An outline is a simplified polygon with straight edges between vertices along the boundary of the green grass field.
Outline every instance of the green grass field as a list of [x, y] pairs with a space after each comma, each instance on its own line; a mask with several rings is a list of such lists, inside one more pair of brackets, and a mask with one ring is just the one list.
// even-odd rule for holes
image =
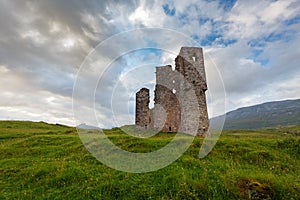
[[[52, 125], [41, 122], [0, 121], [1, 162], [0, 167], [1, 176], [0, 181], [0, 199], [251, 199], [300, 199], [300, 126], [286, 127], [270, 129], [245, 131], [224, 131], [220, 139], [211, 153], [203, 159], [197, 158], [203, 138], [196, 138], [191, 146], [182, 157], [167, 167], [154, 172], [136, 174], [121, 172], [110, 168], [97, 161], [83, 146], [78, 136], [75, 128], [58, 125]], [[134, 152], [146, 152], [157, 149], [167, 144], [174, 135], [166, 133], [160, 133], [156, 136], [146, 139], [139, 139], [127, 135], [117, 128], [104, 131], [116, 145], [126, 150]]]

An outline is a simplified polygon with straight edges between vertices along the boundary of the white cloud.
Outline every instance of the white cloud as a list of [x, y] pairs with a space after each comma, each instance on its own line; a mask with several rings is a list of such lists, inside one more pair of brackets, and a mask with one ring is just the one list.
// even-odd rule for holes
[[283, 30], [282, 22], [286, 19], [296, 16], [299, 12], [299, 5], [293, 6], [296, 1], [261, 1], [238, 1], [233, 8], [229, 14], [227, 21], [230, 23], [228, 27], [228, 36], [240, 39], [252, 39], [257, 38], [261, 36], [265, 36], [275, 31], [279, 30]]
[[149, 3], [149, 1], [141, 0], [139, 5], [132, 14], [130, 14], [128, 19], [129, 19], [132, 24], [135, 25], [142, 24], [143, 26], [150, 27], [162, 27], [162, 26], [164, 23], [164, 19], [165, 17], [160, 3], [157, 3], [160, 1], [156, 1]]
[[47, 38], [41, 35], [39, 31], [35, 30], [30, 30], [21, 34], [21, 38], [26, 40], [27, 39], [31, 41], [33, 41], [31, 42], [38, 46], [45, 44], [45, 43], [47, 40]]
[[282, 20], [280, 19], [285, 19], [291, 17], [295, 15], [299, 9], [300, 8], [294, 7], [291, 4], [297, 1], [293, 0], [285, 0], [283, 1], [275, 1], [269, 4], [269, 6], [268, 6], [261, 11], [259, 15], [262, 21], [266, 23], [267, 24], [273, 24], [277, 23]]

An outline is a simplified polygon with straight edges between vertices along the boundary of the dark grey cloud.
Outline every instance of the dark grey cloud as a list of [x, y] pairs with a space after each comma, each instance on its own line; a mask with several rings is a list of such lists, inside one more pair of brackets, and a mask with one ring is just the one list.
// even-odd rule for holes
[[[101, 5], [99, 2], [67, 1], [0, 1], [0, 12], [0, 64], [5, 71], [1, 75], [10, 87], [1, 89], [8, 92], [2, 93], [3, 97], [1, 106], [15, 108], [21, 112], [29, 108], [33, 114], [38, 113], [42, 114], [41, 110], [46, 105], [50, 107], [47, 101], [42, 101], [36, 102], [37, 98], [44, 100], [48, 97], [54, 96], [58, 99], [63, 95], [67, 99], [69, 108], [71, 108], [71, 98], [74, 79], [76, 72], [87, 53], [99, 42], [115, 31], [105, 21], [98, 17], [100, 13], [105, 13], [106, 8], [104, 0]], [[53, 118], [57, 119], [58, 113], [66, 112], [70, 119], [71, 112], [64, 109], [66, 105], [64, 101], [57, 105], [56, 109], [49, 110], [49, 121]], [[101, 27], [102, 30], [92, 29], [88, 20], [85, 20], [86, 13], [95, 17], [97, 27]], [[4, 109], [3, 113], [7, 112], [11, 109]], [[13, 96], [9, 95], [10, 93], [17, 94]], [[5, 88], [5, 83], [0, 86]], [[18, 115], [11, 112], [12, 116]], [[0, 115], [5, 118], [5, 113]], [[28, 116], [30, 119], [30, 112], [28, 111]]]
[[[0, 12], [0, 37], [0, 42], [1, 46], [0, 55], [0, 64], [7, 66], [18, 73], [22, 73], [35, 83], [32, 84], [38, 85], [42, 88], [56, 92], [61, 88], [72, 87], [71, 75], [76, 73], [76, 72], [87, 53], [101, 41], [117, 31], [117, 27], [107, 22], [111, 19], [110, 13], [114, 8], [114, 1], [91, 1], [87, 2], [81, 1], [55, 1], [1, 1]], [[129, 12], [130, 4], [124, 4], [124, 10]], [[62, 90], [59, 94], [64, 94], [66, 90]], [[70, 44], [70, 49], [63, 47]], [[65, 85], [67, 79], [69, 84]], [[68, 95], [71, 95], [69, 90]]]

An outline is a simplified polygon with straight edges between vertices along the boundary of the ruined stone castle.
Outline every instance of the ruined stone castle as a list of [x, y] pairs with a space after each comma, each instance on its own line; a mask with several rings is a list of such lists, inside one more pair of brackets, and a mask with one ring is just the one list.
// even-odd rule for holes
[[171, 65], [156, 67], [156, 84], [154, 94], [154, 108], [150, 109], [149, 104], [150, 100], [149, 89], [145, 88], [140, 89], [136, 94], [136, 129], [141, 130], [150, 129], [167, 132], [181, 132], [190, 134], [205, 135], [208, 129], [209, 125], [206, 100], [205, 92], [207, 87], [202, 48], [196, 47], [182, 47], [179, 54], [175, 60], [175, 69], [173, 70]]

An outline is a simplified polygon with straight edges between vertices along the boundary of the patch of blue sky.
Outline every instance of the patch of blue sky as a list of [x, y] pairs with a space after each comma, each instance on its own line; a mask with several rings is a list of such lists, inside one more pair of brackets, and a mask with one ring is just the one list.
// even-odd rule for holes
[[254, 40], [250, 40], [247, 44], [251, 47], [256, 47], [261, 48], [266, 46], [266, 42], [264, 40], [260, 39], [252, 39]]
[[225, 31], [226, 27], [228, 30], [228, 26], [225, 25], [229, 25], [229, 22], [218, 20], [211, 20], [211, 24], [214, 28], [216, 30], [220, 30]]
[[225, 11], [228, 11], [232, 9], [235, 4], [237, 0], [204, 0], [207, 2], [213, 2], [218, 1], [219, 7], [223, 8]]
[[185, 25], [189, 23], [189, 19], [187, 14], [185, 13], [180, 13], [182, 14], [178, 14], [178, 19], [182, 25]]
[[211, 34], [202, 39], [197, 35], [191, 35], [192, 39], [201, 44], [201, 46], [209, 46], [213, 44], [214, 43], [227, 47], [227, 46], [235, 43], [238, 41], [235, 39], [225, 39], [219, 34]]
[[161, 60], [156, 58], [162, 58], [163, 51], [159, 49], [153, 48], [143, 48], [145, 49], [141, 49], [130, 52], [122, 57], [124, 58], [122, 59], [126, 60], [126, 64], [128, 68], [135, 68], [135, 67], [149, 63], [158, 64], [156, 65], [161, 64], [160, 61]]
[[269, 42], [273, 42], [277, 41], [282, 40], [286, 42], [290, 41], [291, 40], [295, 37], [295, 31], [291, 30], [287, 30], [279, 33], [276, 33], [274, 32], [263, 38], [264, 41]]
[[237, 0], [219, 0], [219, 6], [221, 7], [226, 11], [230, 11], [235, 4]]
[[200, 39], [198, 35], [192, 35], [192, 37], [191, 35], [192, 39], [198, 42], [200, 41]]
[[176, 8], [174, 7], [172, 8], [168, 5], [170, 4], [165, 4], [163, 5], [162, 6], [162, 7], [164, 11], [164, 13], [168, 16], [174, 16], [176, 13]]
[[217, 43], [218, 44], [222, 45], [226, 47], [229, 45], [234, 44], [238, 41], [235, 39], [229, 39], [227, 40], [223, 38], [222, 38], [218, 40]]
[[256, 58], [264, 51], [261, 49], [253, 49], [252, 52], [251, 52], [254, 57]]
[[211, 20], [208, 18], [200, 18], [199, 20], [199, 24], [202, 25], [208, 22], [209, 21]]
[[269, 59], [254, 59], [255, 62], [259, 62], [262, 66], [267, 67], [268, 63], [269, 63]]
[[295, 24], [300, 23], [300, 15], [299, 15], [295, 16], [295, 17], [284, 21], [284, 24], [288, 26]]
[[200, 37], [201, 42], [200, 42], [202, 46], [209, 46], [213, 44], [217, 38], [223, 37], [219, 34], [213, 33], [209, 35], [208, 34], [205, 38], [201, 39]]
[[229, 46], [230, 45], [234, 44], [238, 41], [235, 39], [226, 39], [221, 36], [222, 35], [216, 34], [212, 34], [214, 35], [208, 35], [210, 36], [206, 37], [206, 39], [201, 41], [201, 44], [205, 46], [208, 46], [214, 44], [221, 45], [225, 47]]
[[285, 31], [278, 33], [274, 32], [266, 36], [259, 38], [254, 39], [249, 41], [248, 44], [251, 47], [261, 48], [265, 47], [267, 43], [273, 42], [280, 41], [288, 42], [295, 38], [296, 32], [292, 30], [285, 30]]
[[251, 52], [251, 54], [248, 58], [253, 60], [255, 62], [260, 63], [263, 67], [267, 67], [268, 63], [269, 63], [269, 59], [267, 58], [262, 58], [261, 55], [263, 52], [263, 50], [262, 49], [258, 49], [254, 48]]

